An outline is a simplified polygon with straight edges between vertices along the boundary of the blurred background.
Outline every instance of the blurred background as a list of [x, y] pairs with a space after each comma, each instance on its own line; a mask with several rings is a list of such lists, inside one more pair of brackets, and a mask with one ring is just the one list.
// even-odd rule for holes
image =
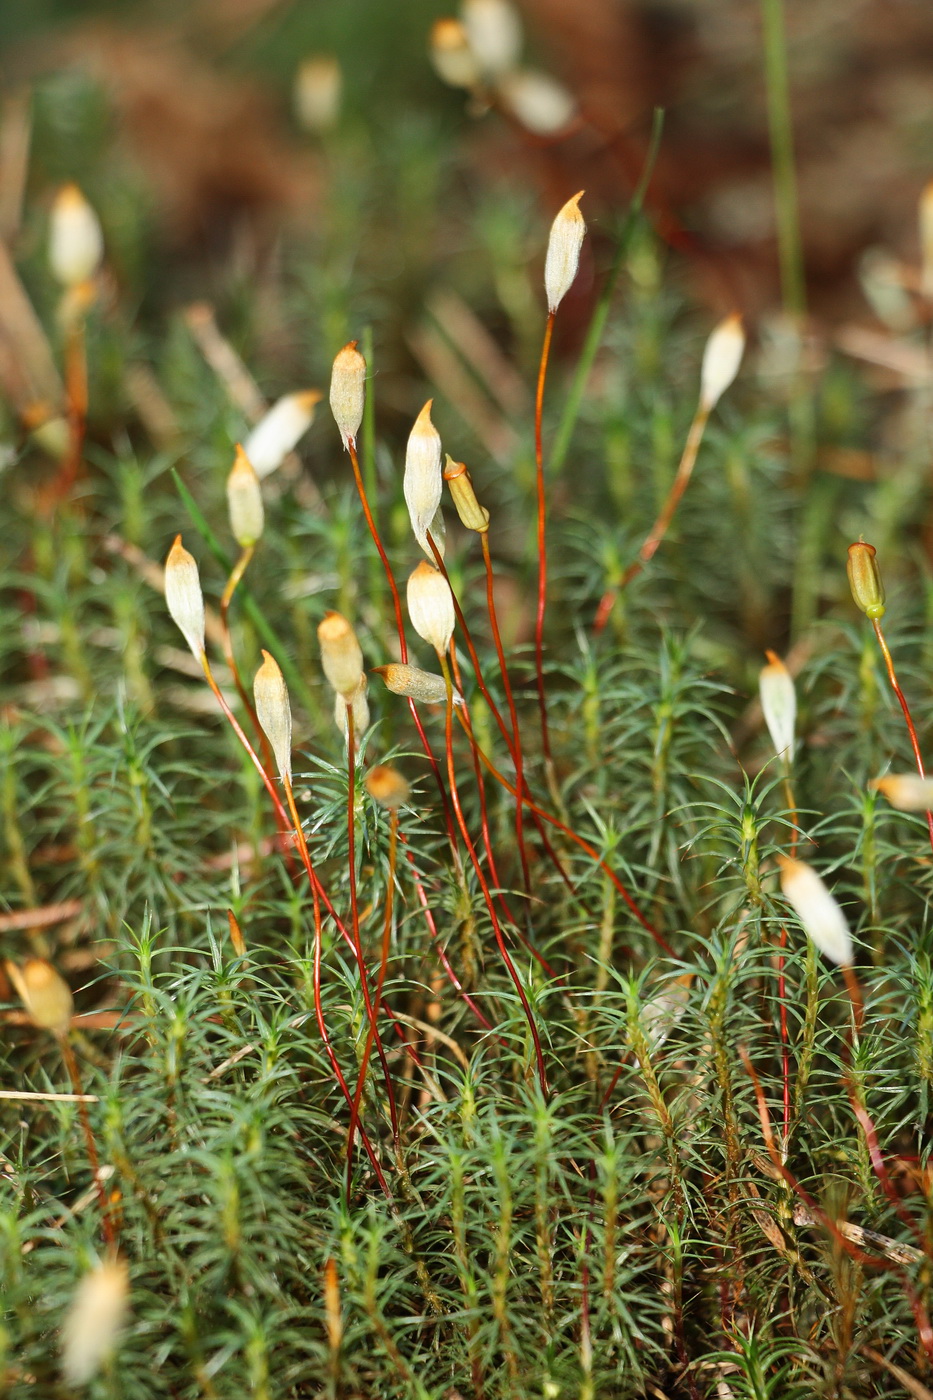
[[[732, 0], [519, 0], [522, 31], [507, 67], [551, 80], [551, 89], [521, 92], [507, 72], [493, 105], [441, 82], [429, 55], [431, 25], [446, 14], [442, 0], [145, 0], [95, 4], [64, 0], [7, 0], [0, 11], [3, 89], [0, 228], [24, 259], [44, 224], [44, 205], [62, 180], [76, 179], [105, 218], [111, 268], [145, 313], [168, 300], [231, 292], [236, 281], [270, 292], [255, 330], [272, 356], [288, 351], [270, 291], [284, 240], [328, 238], [348, 280], [375, 244], [382, 264], [368, 290], [375, 299], [389, 291], [396, 315], [444, 273], [445, 263], [471, 257], [464, 239], [464, 211], [483, 207], [487, 238], [509, 238], [508, 207], [536, 201], [548, 212], [583, 185], [595, 228], [624, 206], [642, 170], [655, 106], [667, 114], [648, 201], [657, 227], [681, 252], [701, 297], [755, 313], [776, 304], [778, 286], [761, 6]], [[788, 0], [786, 22], [798, 189], [810, 308], [834, 321], [863, 310], [856, 277], [866, 248], [917, 261], [917, 196], [931, 174], [933, 142], [933, 6], [918, 0]], [[342, 206], [321, 229], [322, 186], [337, 187]], [[299, 88], [303, 60], [323, 59], [303, 108]], [[353, 184], [369, 161], [383, 179]], [[405, 232], [407, 247], [393, 240], [393, 226]], [[340, 307], [317, 308], [339, 320]]]

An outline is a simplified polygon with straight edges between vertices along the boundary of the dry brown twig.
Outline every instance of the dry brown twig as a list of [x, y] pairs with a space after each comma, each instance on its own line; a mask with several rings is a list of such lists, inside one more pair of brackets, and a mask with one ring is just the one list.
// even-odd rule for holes
[[84, 907], [81, 900], [75, 899], [56, 904], [15, 911], [0, 915], [0, 934], [18, 930], [45, 927], [66, 921], [80, 914]]

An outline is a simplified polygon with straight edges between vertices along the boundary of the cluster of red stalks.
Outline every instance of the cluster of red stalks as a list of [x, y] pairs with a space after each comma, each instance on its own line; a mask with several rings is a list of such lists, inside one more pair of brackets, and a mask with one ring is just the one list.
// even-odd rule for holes
[[[280, 796], [272, 747], [239, 673], [229, 634], [229, 610], [237, 586], [253, 553], [247, 544], [225, 587], [220, 611], [224, 654], [255, 736], [248, 737], [216, 681], [203, 648], [196, 646], [206, 677], [229, 724], [258, 771], [274, 809], [286, 856], [293, 864], [295, 850], [311, 887], [315, 930], [313, 987], [316, 1021], [337, 1084], [349, 1108], [348, 1189], [355, 1136], [359, 1136], [381, 1188], [390, 1196], [384, 1168], [358, 1118], [370, 1056], [374, 1047], [382, 1069], [397, 1161], [401, 1168], [401, 1144], [396, 1099], [379, 1023], [380, 1012], [417, 1064], [418, 1056], [382, 995], [391, 937], [398, 848], [404, 849], [416, 894], [445, 976], [486, 1033], [495, 1029], [460, 981], [446, 953], [424, 881], [399, 824], [398, 805], [390, 806], [389, 864], [379, 963], [375, 970], [368, 964], [361, 937], [356, 872], [355, 806], [358, 775], [358, 742], [353, 703], [345, 697], [349, 911], [342, 918], [323, 884], [302, 829], [289, 772], [278, 763], [284, 796]], [[444, 760], [437, 758], [414, 696], [408, 696], [410, 712], [438, 794], [453, 866], [465, 893], [467, 865], [474, 873], [502, 960], [514, 986], [527, 1021], [541, 1092], [549, 1093], [545, 1056], [536, 1019], [509, 948], [524, 946], [551, 978], [561, 980], [533, 941], [533, 912], [523, 921], [513, 909], [503, 887], [490, 834], [486, 793], [487, 777], [503, 788], [515, 802], [515, 831], [522, 875], [522, 900], [533, 911], [533, 864], [538, 857], [549, 863], [572, 892], [576, 888], [549, 835], [549, 830], [577, 847], [602, 869], [634, 916], [668, 955], [671, 946], [642, 912], [628, 888], [595, 848], [533, 796], [526, 772], [518, 711], [496, 612], [494, 571], [488, 537], [488, 515], [479, 532], [486, 573], [485, 599], [506, 705], [505, 716], [487, 686], [472, 634], [458, 599], [449, 589], [460, 635], [477, 683], [500, 732], [513, 771], [508, 778], [478, 744], [465, 700], [461, 666], [454, 637], [437, 650], [445, 690]], [[350, 947], [357, 966], [369, 1030], [355, 1089], [351, 1089], [338, 1061], [324, 1017], [321, 995], [322, 920], [331, 917], [338, 934]], [[373, 514], [361, 473], [355, 430], [343, 432], [364, 514], [384, 569], [395, 616], [399, 665], [408, 665], [409, 651], [399, 589]], [[453, 733], [455, 717], [465, 734], [479, 799], [479, 833], [471, 832], [461, 797], [462, 775], [458, 777]], [[439, 544], [430, 530], [425, 537], [440, 576], [451, 586]], [[542, 648], [537, 649], [542, 735], [547, 733]], [[370, 791], [378, 801], [385, 771], [381, 764], [366, 776]], [[449, 463], [446, 475], [451, 482], [466, 476], [462, 464]], [[543, 540], [544, 496], [539, 492], [539, 537]], [[353, 352], [362, 374], [366, 370], [353, 342], [341, 355]], [[540, 847], [531, 851], [527, 829], [532, 824]], [[539, 389], [538, 468], [542, 480]], [[541, 578], [546, 577], [546, 557], [542, 551]], [[542, 362], [542, 387], [548, 337]]]
[[[576, 888], [552, 842], [548, 830], [575, 845], [603, 870], [634, 916], [667, 954], [671, 946], [643, 913], [618, 875], [594, 847], [533, 796], [526, 771], [518, 712], [496, 612], [494, 572], [488, 537], [489, 514], [476, 503], [465, 467], [448, 459], [446, 477], [459, 510], [465, 491], [474, 508], [460, 517], [480, 535], [486, 574], [486, 604], [507, 711], [507, 719], [488, 688], [467, 620], [450, 584], [441, 546], [429, 528], [421, 539], [449, 593], [459, 632], [478, 686], [501, 734], [512, 770], [511, 780], [479, 746], [463, 695], [464, 689], [455, 637], [431, 635], [442, 673], [445, 699], [444, 761], [437, 760], [414, 694], [407, 697], [412, 719], [436, 786], [454, 871], [468, 901], [466, 868], [473, 870], [499, 953], [526, 1016], [541, 1092], [549, 1093], [545, 1056], [536, 1019], [510, 949], [523, 945], [552, 979], [561, 980], [533, 941], [533, 862], [538, 857], [549, 863], [572, 892]], [[250, 537], [225, 587], [220, 611], [224, 654], [256, 738], [250, 740], [223, 695], [198, 638], [191, 644], [227, 720], [258, 771], [272, 803], [287, 859], [296, 850], [312, 892], [315, 931], [313, 988], [317, 1024], [336, 1082], [350, 1110], [347, 1161], [349, 1190], [355, 1137], [358, 1133], [381, 1188], [390, 1195], [383, 1167], [359, 1117], [370, 1052], [374, 1048], [382, 1070], [397, 1162], [401, 1167], [401, 1142], [395, 1095], [379, 1022], [381, 1012], [416, 1063], [418, 1056], [382, 995], [391, 936], [397, 852], [401, 840], [420, 906], [445, 975], [487, 1034], [495, 1029], [461, 983], [444, 949], [424, 881], [398, 822], [398, 804], [390, 807], [389, 865], [380, 957], [376, 972], [368, 964], [361, 937], [356, 872], [355, 806], [358, 775], [356, 719], [350, 692], [343, 695], [347, 749], [347, 818], [349, 911], [340, 917], [313, 861], [296, 807], [288, 763], [277, 762], [285, 800], [279, 795], [272, 747], [239, 674], [228, 627], [230, 603], [255, 549]], [[535, 426], [538, 497], [539, 586], [536, 637], [536, 662], [542, 744], [550, 770], [543, 650], [547, 572], [542, 422], [544, 384], [556, 307], [573, 277], [584, 229], [575, 197], [561, 212], [552, 231], [547, 278], [550, 308], [539, 373]], [[369, 1030], [355, 1088], [352, 1092], [337, 1058], [325, 1021], [321, 995], [322, 920], [326, 914], [351, 949], [358, 969]], [[368, 498], [357, 450], [367, 366], [353, 341], [336, 359], [330, 400], [350, 459], [364, 515], [383, 566], [394, 609], [399, 667], [408, 666], [408, 644], [399, 589]], [[505, 893], [490, 835], [486, 791], [487, 778], [506, 790], [515, 802], [515, 827], [526, 919], [516, 914]], [[479, 833], [471, 832], [461, 797], [462, 775], [458, 778], [454, 741], [454, 718], [464, 730], [479, 799]], [[539, 851], [529, 850], [528, 824], [537, 832]], [[378, 799], [379, 769], [370, 790]], [[439, 439], [437, 473], [440, 484]]]
[[[540, 861], [549, 864], [572, 893], [576, 888], [549, 836], [549, 830], [577, 846], [604, 870], [634, 916], [671, 957], [673, 950], [599, 852], [532, 795], [515, 696], [497, 618], [488, 513], [476, 503], [465, 467], [448, 459], [446, 476], [463, 523], [480, 536], [485, 572], [486, 609], [506, 705], [504, 714], [488, 687], [467, 618], [452, 588], [439, 541], [429, 529], [424, 536], [439, 575], [448, 583], [460, 641], [505, 747], [513, 776], [506, 776], [478, 744], [466, 702], [455, 637], [444, 644], [433, 637], [445, 687], [444, 762], [436, 757], [414, 695], [408, 695], [410, 711], [437, 790], [454, 868], [462, 882], [466, 863], [475, 876], [499, 952], [527, 1019], [541, 1092], [548, 1095], [547, 1069], [539, 1029], [510, 950], [522, 944], [556, 983], [562, 980], [534, 944], [533, 913], [521, 921], [503, 889], [487, 818], [486, 779], [500, 785], [515, 803], [515, 832], [524, 907], [533, 912], [534, 872]], [[496, 1031], [461, 983], [445, 953], [423, 879], [398, 823], [398, 806], [390, 807], [389, 871], [378, 967], [369, 966], [361, 939], [356, 875], [354, 821], [358, 761], [353, 706], [346, 700], [349, 915], [346, 923], [337, 913], [314, 866], [295, 805], [290, 776], [283, 777], [287, 812], [277, 793], [266, 738], [237, 676], [237, 687], [254, 722], [265, 757], [261, 760], [236, 721], [205, 664], [205, 670], [228, 719], [259, 771], [274, 806], [281, 831], [294, 841], [312, 890], [315, 923], [314, 996], [317, 1025], [337, 1082], [350, 1111], [346, 1188], [350, 1192], [354, 1140], [358, 1134], [382, 1190], [391, 1199], [389, 1183], [372, 1141], [359, 1120], [370, 1056], [374, 1047], [382, 1070], [398, 1171], [404, 1172], [398, 1110], [379, 1022], [382, 1015], [417, 1064], [420, 1057], [382, 996], [391, 936], [398, 841], [402, 841], [417, 896], [445, 974], [485, 1031]], [[892, 1268], [900, 1273], [924, 1347], [933, 1360], [933, 1333], [925, 1307], [900, 1262], [872, 1257], [846, 1237], [795, 1178], [785, 1163], [791, 1128], [791, 1075], [784, 964], [787, 930], [782, 927], [777, 971], [783, 1090], [783, 1131], [781, 1145], [776, 1142], [763, 1089], [746, 1051], [741, 1054], [754, 1086], [764, 1138], [778, 1174], [853, 1260], [872, 1269]], [[321, 998], [322, 910], [354, 953], [369, 1027], [353, 1091], [340, 1067], [325, 1021]], [[541, 744], [547, 770], [551, 768], [542, 642], [546, 613], [546, 520], [541, 422], [545, 371], [554, 313], [549, 316], [538, 386], [535, 427], [538, 488], [539, 585], [535, 651]], [[359, 463], [355, 431], [342, 430], [367, 523], [384, 568], [396, 622], [399, 662], [408, 665], [408, 648], [400, 592], [373, 515]], [[702, 401], [671, 496], [621, 586], [648, 561], [662, 540], [691, 472], [708, 410]], [[880, 1186], [925, 1249], [925, 1242], [897, 1196], [870, 1117], [851, 1078], [847, 1087]], [[455, 717], [465, 736], [478, 797], [479, 831], [472, 833], [464, 812], [453, 739]], [[877, 616], [872, 616], [892, 685], [902, 705], [922, 777], [923, 769], [914, 727]], [[842, 968], [852, 1005], [851, 1045], [856, 1046], [862, 1030], [862, 997], [854, 970], [848, 965]], [[799, 837], [789, 770], [785, 784], [792, 817], [792, 857]], [[378, 798], [380, 767], [366, 775], [371, 793]], [[584, 1331], [588, 1325], [588, 1290], [584, 1288]], [[359, 355], [354, 342], [341, 353]], [[608, 615], [605, 600], [596, 626]], [[232, 648], [224, 647], [236, 675]], [[608, 1102], [615, 1080], [602, 1100]]]
[[[452, 588], [437, 530], [412, 524], [449, 590], [457, 630], [416, 630], [434, 645], [444, 682], [444, 762], [438, 761], [413, 692], [407, 695], [410, 712], [437, 791], [454, 869], [466, 894], [465, 869], [472, 868], [501, 958], [526, 1017], [541, 1093], [549, 1093], [545, 1055], [537, 1022], [512, 956], [522, 945], [558, 985], [561, 980], [534, 942], [534, 872], [540, 861], [549, 864], [572, 893], [576, 887], [548, 833], [577, 846], [606, 873], [632, 914], [668, 956], [674, 952], [600, 853], [532, 794], [515, 696], [497, 617], [488, 512], [477, 503], [466, 467], [449, 459], [444, 474], [463, 525], [480, 536], [485, 572], [485, 603], [506, 705], [504, 714], [489, 689], [464, 611]], [[339, 915], [316, 870], [296, 806], [289, 772], [279, 763], [286, 803], [278, 795], [269, 743], [239, 676], [227, 628], [229, 606], [252, 549], [232, 573], [223, 598], [224, 651], [257, 737], [261, 758], [229, 708], [202, 653], [206, 676], [227, 718], [257, 768], [275, 810], [280, 833], [294, 844], [311, 887], [314, 915], [314, 1004], [319, 1034], [350, 1115], [347, 1148], [347, 1192], [351, 1190], [354, 1143], [357, 1133], [383, 1192], [393, 1199], [382, 1161], [359, 1118], [372, 1049], [381, 1065], [398, 1171], [404, 1171], [398, 1108], [380, 1024], [382, 1016], [417, 1065], [419, 1056], [383, 995], [392, 930], [397, 853], [401, 840], [419, 903], [445, 975], [487, 1034], [496, 1030], [462, 984], [444, 950], [424, 880], [399, 825], [399, 801], [390, 802], [389, 866], [378, 967], [369, 966], [361, 937], [356, 870], [355, 812], [358, 758], [353, 703], [345, 695], [347, 754], [347, 817], [349, 908], [347, 919]], [[671, 492], [631, 567], [602, 598], [595, 622], [596, 633], [602, 631], [621, 588], [648, 563], [663, 540], [690, 479], [710, 411], [737, 371], [743, 343], [738, 318], [730, 318], [712, 337], [705, 356], [700, 400]], [[355, 1088], [350, 1090], [326, 1025], [321, 995], [322, 920], [326, 914], [351, 950], [358, 969], [368, 1027]], [[400, 592], [369, 501], [357, 451], [365, 365], [353, 341], [335, 362], [332, 404], [350, 460], [364, 515], [384, 570], [395, 617], [399, 665], [407, 666], [409, 653]], [[791, 1122], [790, 1058], [784, 965], [787, 930], [782, 927], [777, 971], [783, 1090], [783, 1142], [776, 1144], [762, 1087], [745, 1050], [742, 1057], [753, 1082], [766, 1144], [780, 1176], [853, 1259], [871, 1268], [904, 1267], [865, 1254], [816, 1204], [785, 1165]], [[538, 572], [535, 661], [541, 747], [549, 787], [556, 792], [547, 710], [544, 651], [547, 598], [546, 498], [542, 425], [545, 381], [557, 304], [550, 304], [538, 377], [535, 407]], [[526, 919], [519, 918], [504, 890], [490, 833], [486, 791], [487, 779], [502, 787], [514, 801], [516, 844]], [[457, 642], [464, 648], [478, 688], [499, 731], [512, 771], [509, 778], [478, 744], [465, 699]], [[879, 1184], [915, 1234], [920, 1235], [898, 1200], [869, 1116], [851, 1080], [848, 1088]], [[463, 806], [454, 745], [455, 717], [465, 736], [478, 797], [479, 832], [471, 831]], [[903, 709], [921, 776], [924, 772], [914, 728], [880, 625], [878, 612], [871, 615], [892, 684]], [[925, 1349], [933, 1360], [933, 1331], [923, 1304], [905, 1273], [903, 1280]], [[854, 971], [848, 964], [843, 969], [853, 1008], [851, 1040], [856, 1045], [862, 1028], [862, 998]], [[367, 785], [378, 800], [381, 768], [369, 772]], [[791, 857], [796, 854], [799, 827], [793, 814]], [[795, 811], [789, 772], [786, 789], [792, 815]], [[588, 1326], [588, 1290], [584, 1289], [584, 1332]], [[338, 384], [337, 364], [351, 375]]]
[[[532, 794], [516, 700], [497, 617], [488, 514], [476, 501], [465, 466], [449, 461], [444, 475], [463, 523], [480, 537], [485, 573], [485, 603], [505, 706], [504, 714], [488, 687], [464, 611], [451, 586], [442, 548], [433, 530], [424, 529], [422, 543], [449, 589], [458, 635], [433, 640], [443, 678], [444, 760], [437, 759], [414, 694], [407, 695], [410, 713], [436, 788], [454, 870], [467, 899], [467, 868], [473, 871], [503, 964], [513, 984], [527, 1022], [541, 1093], [549, 1094], [546, 1058], [535, 1016], [512, 955], [523, 946], [557, 985], [563, 982], [534, 941], [535, 871], [546, 864], [585, 906], [552, 838], [575, 845], [606, 874], [630, 911], [663, 953], [674, 956], [669, 944], [600, 853]], [[407, 787], [380, 765], [364, 775], [370, 793], [389, 810], [388, 870], [378, 962], [374, 969], [362, 943], [357, 883], [355, 819], [359, 762], [354, 706], [345, 695], [349, 910], [339, 913], [317, 870], [296, 805], [289, 760], [284, 764], [241, 679], [229, 632], [229, 614], [235, 591], [253, 555], [256, 541], [249, 541], [229, 577], [220, 606], [223, 651], [254, 738], [248, 736], [217, 683], [202, 645], [192, 645], [224, 716], [258, 772], [274, 810], [283, 856], [296, 875], [295, 855], [310, 885], [314, 923], [313, 980], [314, 1012], [323, 1047], [349, 1112], [346, 1185], [351, 1193], [355, 1138], [359, 1139], [386, 1199], [394, 1200], [384, 1163], [360, 1119], [372, 1050], [376, 1052], [384, 1084], [397, 1170], [405, 1173], [397, 1100], [381, 1025], [400, 1040], [405, 1054], [420, 1066], [419, 1052], [383, 995], [393, 927], [398, 850], [403, 850], [413, 887], [443, 973], [486, 1034], [497, 1030], [459, 979], [445, 949], [426, 882], [398, 820]], [[550, 794], [557, 795], [548, 720], [544, 660], [547, 595], [546, 496], [542, 424], [546, 374], [557, 306], [575, 272], [582, 227], [575, 196], [556, 219], [549, 251], [548, 313], [535, 399], [538, 579], [535, 636], [535, 665], [541, 751]], [[700, 400], [671, 492], [631, 567], [603, 594], [593, 628], [602, 633], [621, 589], [650, 561], [666, 534], [691, 476], [710, 411], [737, 371], [743, 342], [738, 318], [729, 318], [711, 337], [704, 363]], [[933, 1361], [933, 1331], [926, 1309], [900, 1263], [876, 1259], [852, 1243], [798, 1182], [785, 1163], [791, 1127], [790, 1055], [783, 962], [788, 930], [782, 927], [777, 970], [783, 1092], [783, 1142], [776, 1142], [764, 1093], [746, 1050], [741, 1055], [754, 1086], [764, 1139], [777, 1172], [843, 1250], [863, 1268], [894, 1268], [901, 1273], [925, 1351]], [[321, 993], [323, 930], [326, 918], [349, 947], [358, 969], [368, 1032], [353, 1089], [340, 1065], [325, 1019]], [[365, 365], [353, 342], [340, 354], [353, 356], [359, 399], [342, 419], [339, 389], [333, 403], [369, 530], [381, 561], [394, 610], [399, 665], [408, 665], [408, 645], [399, 589], [369, 501], [357, 452]], [[515, 913], [500, 876], [488, 821], [486, 780], [500, 786], [515, 802], [514, 824], [524, 918]], [[501, 737], [512, 774], [508, 777], [479, 745], [464, 697], [458, 640]], [[914, 727], [879, 620], [884, 608], [873, 592], [868, 565], [852, 590], [874, 625], [891, 684], [903, 711], [921, 778], [924, 768]], [[880, 1187], [927, 1253], [926, 1243], [900, 1203], [867, 1111], [851, 1079], [848, 1089]], [[77, 340], [69, 360], [71, 450], [65, 466], [65, 488], [72, 483], [81, 451], [85, 399], [81, 349]], [[471, 831], [464, 809], [454, 743], [454, 719], [463, 729], [478, 799], [479, 831]], [[108, 1249], [115, 1252], [117, 1222], [101, 1183], [96, 1150], [83, 1098], [79, 1099]], [[853, 969], [843, 968], [852, 1005], [851, 1045], [856, 1045], [862, 1028], [862, 998]], [[792, 857], [797, 852], [798, 828], [788, 770], [787, 795], [792, 817]], [[81, 1086], [74, 1055], [64, 1036], [67, 1066], [78, 1094]], [[236, 951], [245, 952], [242, 933], [231, 911], [231, 933]], [[588, 1333], [588, 1290], [584, 1287], [583, 1330]], [[609, 1101], [618, 1073], [603, 1097], [601, 1108]], [[933, 847], [933, 814], [927, 815]]]

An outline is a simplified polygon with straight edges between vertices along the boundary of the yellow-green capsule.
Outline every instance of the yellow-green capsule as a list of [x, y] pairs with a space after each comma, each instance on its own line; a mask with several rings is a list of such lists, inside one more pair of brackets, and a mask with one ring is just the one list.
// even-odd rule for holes
[[443, 475], [449, 487], [454, 504], [461, 522], [465, 528], [480, 533], [485, 533], [489, 527], [489, 512], [477, 500], [470, 476], [465, 464], [455, 462], [448, 453]]
[[876, 551], [873, 546], [860, 540], [848, 547], [847, 573], [853, 598], [857, 606], [872, 620], [880, 619], [885, 613], [885, 592], [876, 557]]

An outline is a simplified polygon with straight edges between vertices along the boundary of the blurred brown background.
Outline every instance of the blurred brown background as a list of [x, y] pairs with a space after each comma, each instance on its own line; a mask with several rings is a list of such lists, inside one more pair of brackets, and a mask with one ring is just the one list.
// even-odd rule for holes
[[[199, 0], [195, 3], [44, 4], [10, 0], [0, 21], [0, 59], [9, 115], [24, 88], [49, 74], [81, 71], [101, 81], [121, 146], [146, 173], [170, 241], [194, 256], [210, 250], [238, 218], [262, 240], [286, 219], [312, 216], [320, 166], [295, 132], [288, 96], [289, 69], [309, 47], [333, 47], [347, 75], [347, 100], [370, 120], [393, 120], [392, 89], [405, 84], [407, 100], [433, 106], [461, 125], [477, 169], [513, 170], [536, 181], [549, 209], [575, 185], [587, 186], [591, 207], [619, 208], [641, 170], [654, 107], [667, 111], [650, 204], [664, 232], [692, 260], [701, 292], [711, 303], [738, 303], [752, 313], [778, 300], [777, 270], [759, 3], [744, 0], [520, 0], [530, 59], [565, 82], [579, 101], [586, 125], [559, 140], [532, 138], [491, 114], [471, 122], [461, 93], [442, 88], [426, 60], [427, 32], [446, 7], [431, 0], [344, 0], [323, 4], [285, 0]], [[917, 260], [916, 198], [933, 171], [933, 4], [928, 0], [787, 0], [786, 15], [801, 215], [811, 307], [832, 318], [848, 314], [858, 293], [853, 274], [861, 251], [876, 243], [911, 261]]]
[[[653, 191], [711, 253], [732, 263], [751, 309], [773, 303], [778, 292], [760, 6], [752, 0], [573, 0], [524, 0], [525, 11], [597, 126], [643, 138], [653, 105], [666, 108], [664, 138]], [[861, 250], [879, 243], [914, 261], [917, 256], [917, 197], [933, 173], [933, 6], [925, 0], [788, 0], [785, 9], [801, 221], [811, 301], [816, 309], [839, 314], [853, 299], [853, 271]], [[591, 174], [608, 192], [614, 180], [610, 162], [604, 160]]]

